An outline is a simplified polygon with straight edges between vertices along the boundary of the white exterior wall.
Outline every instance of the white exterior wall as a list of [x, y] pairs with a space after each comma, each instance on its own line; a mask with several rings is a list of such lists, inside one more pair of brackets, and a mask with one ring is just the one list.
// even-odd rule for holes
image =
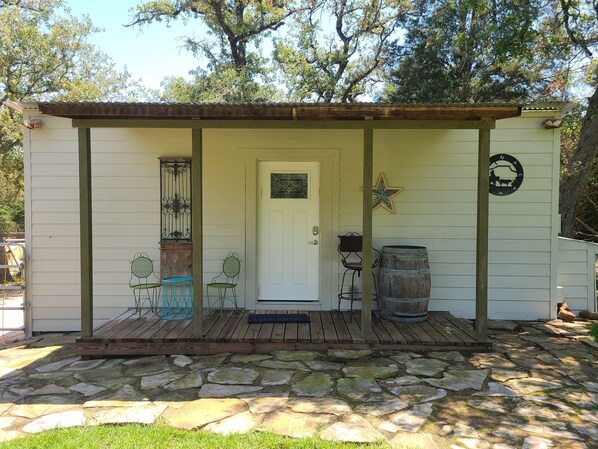
[[596, 311], [596, 272], [595, 265], [598, 252], [598, 245], [592, 243], [576, 240], [564, 238], [558, 238], [558, 245], [559, 250], [558, 257], [558, 284], [563, 290], [563, 299], [575, 313], [584, 310]]
[[[431, 310], [449, 310], [459, 317], [475, 316], [475, 263], [477, 152], [478, 132], [469, 130], [383, 130], [374, 134], [374, 181], [382, 170], [390, 186], [401, 186], [405, 190], [393, 198], [396, 215], [379, 209], [374, 212], [374, 244], [378, 248], [388, 244], [414, 244], [428, 247], [432, 275]], [[526, 175], [519, 191], [507, 197], [490, 197], [489, 314], [491, 318], [548, 319], [556, 288], [556, 239], [558, 176], [558, 132], [544, 130], [539, 124], [551, 114], [524, 113], [524, 117], [499, 121], [491, 134], [491, 153], [510, 153], [522, 163]], [[97, 324], [134, 304], [128, 286], [130, 260], [136, 251], [145, 251], [154, 259], [159, 273], [159, 156], [189, 156], [191, 152], [191, 130], [123, 129], [92, 129], [93, 218], [94, 248], [94, 317]], [[219, 271], [222, 258], [231, 250], [239, 253], [243, 266], [239, 290], [242, 305], [254, 292], [245, 290], [245, 271], [255, 256], [245, 252], [254, 236], [247, 234], [246, 217], [256, 215], [246, 207], [254, 192], [248, 191], [246, 180], [253, 167], [246, 166], [260, 150], [276, 154], [276, 160], [295, 159], [301, 154], [334, 153], [339, 155], [333, 166], [333, 201], [337, 203], [338, 216], [333, 216], [330, 240], [336, 247], [338, 234], [361, 230], [361, 168], [363, 139], [361, 131], [293, 130], [204, 130], [204, 252], [206, 281]], [[30, 151], [26, 156], [26, 177], [29, 263], [28, 294], [33, 307], [33, 331], [78, 330], [80, 317], [77, 134], [69, 120], [44, 116], [42, 129], [29, 131]], [[335, 252], [327, 250], [323, 266], [330, 265], [333, 279], [340, 278], [340, 264]], [[333, 280], [326, 306], [336, 305], [336, 286]]]
[[[478, 131], [384, 131], [376, 133], [374, 174], [384, 170], [389, 184], [404, 187], [404, 191], [395, 198], [396, 215], [390, 215], [383, 211], [376, 212], [374, 217], [375, 243], [381, 246], [387, 244], [411, 244], [427, 246], [431, 265], [432, 285], [430, 309], [435, 310], [449, 310], [457, 316], [473, 318], [475, 314], [475, 260], [476, 239], [477, 155]], [[553, 178], [558, 171], [558, 157], [554, 153], [555, 133], [542, 128], [541, 123], [545, 116], [524, 113], [524, 117], [498, 121], [496, 130], [491, 131], [491, 154], [504, 153], [511, 154], [521, 162], [524, 170], [523, 184], [515, 193], [501, 198], [490, 194], [489, 240], [489, 317], [499, 319], [533, 319], [549, 317], [552, 291], [551, 272], [551, 248], [556, 240], [557, 230], [553, 229], [553, 215], [557, 213], [558, 204], [553, 197]], [[355, 215], [342, 224], [346, 227], [357, 224], [360, 219]], [[558, 195], [558, 181], [554, 195]]]
[[[191, 130], [92, 129], [92, 135], [94, 290], [94, 324], [113, 317], [134, 303], [128, 286], [130, 271], [129, 263], [136, 251], [146, 251], [157, 263], [155, 268], [159, 273], [159, 156], [182, 156], [191, 154]], [[26, 190], [30, 192], [30, 199], [26, 205], [29, 227], [27, 246], [30, 258], [28, 265], [27, 289], [32, 309], [32, 331], [65, 330], [80, 330], [80, 270], [79, 235], [78, 153], [77, 130], [72, 128], [70, 120], [44, 116], [42, 129], [30, 131], [30, 153], [26, 175]]]

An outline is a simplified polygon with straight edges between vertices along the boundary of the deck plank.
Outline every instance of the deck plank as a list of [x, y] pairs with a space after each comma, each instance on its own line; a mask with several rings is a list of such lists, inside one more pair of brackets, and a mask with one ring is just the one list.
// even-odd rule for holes
[[397, 327], [393, 321], [387, 320], [383, 318], [379, 315], [377, 315], [379, 319], [380, 323], [388, 333], [393, 340], [393, 342], [403, 344], [407, 344], [407, 339], [400, 331]]
[[156, 332], [169, 322], [160, 318], [162, 317], [156, 315], [148, 321], [152, 324], [149, 324], [142, 327], [145, 329], [138, 329], [139, 334], [135, 333], [131, 333], [129, 337], [137, 341], [146, 341]]
[[164, 341], [165, 337], [178, 325], [178, 321], [167, 321], [167, 323], [156, 332], [155, 331], [151, 337], [149, 337], [149, 341], [157, 342], [160, 341]]
[[332, 312], [326, 311], [322, 311], [320, 314], [322, 324], [322, 328], [324, 333], [324, 340], [327, 342], [334, 342], [332, 343], [338, 342], [338, 338], [334, 324], [331, 315]]
[[182, 335], [188, 327], [191, 327], [191, 320], [177, 320], [177, 326], [170, 331], [164, 338], [165, 341], [177, 341], [180, 337], [181, 333]]
[[426, 322], [431, 326], [450, 344], [463, 344], [463, 340], [458, 337], [451, 332], [446, 331], [451, 328], [446, 326], [441, 323], [435, 318], [436, 312], [429, 312], [428, 317]]
[[[285, 333], [285, 323], [273, 323], [272, 334], [272, 342], [282, 342], [284, 341]], [[279, 311], [277, 312], [268, 312], [271, 313], [287, 313], [284, 311]]]
[[259, 333], [257, 336], [256, 341], [261, 342], [271, 341], [270, 340], [272, 336], [273, 328], [275, 323], [262, 323]]
[[144, 324], [148, 317], [154, 316], [152, 311], [146, 310], [139, 317], [126, 319], [128, 320], [125, 321], [129, 322], [129, 325], [121, 329], [112, 336], [112, 339], [121, 341], [127, 338], [129, 334]]
[[144, 335], [150, 332], [153, 332], [158, 326], [158, 328], [164, 325], [166, 323], [161, 318], [155, 315], [146, 318], [139, 327], [129, 333], [126, 338], [122, 339], [125, 341], [135, 341], [139, 339], [141, 341], [145, 340]]
[[378, 315], [373, 313], [372, 314], [372, 330], [378, 337], [380, 343], [394, 343], [393, 339], [383, 326]]
[[204, 316], [203, 321], [203, 328], [202, 330], [204, 338], [206, 337], [212, 328], [218, 321], [220, 318], [220, 310], [211, 310]]
[[217, 340], [218, 336], [234, 312], [231, 310], [226, 310], [218, 312], [217, 311], [218, 317], [213, 325], [210, 329], [205, 335], [206, 338], [212, 340]]
[[438, 344], [440, 345], [449, 343], [449, 340], [446, 338], [435, 328], [430, 323], [431, 319], [427, 319], [426, 321], [418, 323], [423, 330]]
[[[247, 318], [251, 312], [236, 313], [231, 310], [224, 313], [221, 318], [219, 311], [207, 312], [203, 324], [205, 335], [196, 339], [192, 333], [193, 328], [191, 320], [174, 321], [164, 320], [161, 316], [145, 311], [139, 318], [133, 310], [121, 314], [98, 327], [103, 330], [102, 337], [82, 338], [77, 339], [76, 351], [79, 355], [98, 356], [114, 355], [191, 354], [214, 354], [223, 352], [256, 353], [266, 353], [279, 350], [306, 350], [325, 351], [332, 348], [350, 348], [388, 350], [464, 350], [487, 351], [490, 346], [490, 342], [479, 342], [470, 335], [475, 332], [467, 322], [458, 319], [447, 313], [429, 312], [427, 321], [418, 323], [397, 323], [382, 319], [377, 311], [372, 316], [372, 336], [365, 341], [361, 332], [360, 312], [309, 311], [310, 323], [273, 323], [248, 325]], [[257, 313], [291, 313], [286, 311], [261, 311]]]
[[178, 338], [181, 340], [186, 340], [193, 339], [193, 329], [192, 320], [185, 320], [189, 322], [189, 325], [185, 327], [183, 331], [181, 333]]
[[252, 311], [246, 310], [243, 314], [237, 326], [234, 330], [230, 336], [230, 341], [238, 342], [243, 341], [249, 327], [248, 318]]
[[245, 314], [241, 311], [235, 311], [224, 327], [222, 329], [217, 337], [217, 341], [227, 341], [231, 339], [230, 336], [239, 325]]
[[[252, 323], [248, 325], [247, 331], [243, 339], [244, 342], [252, 342], [256, 341], [257, 338], [261, 329], [262, 324], [258, 323]], [[265, 313], [265, 311], [255, 311], [252, 313], [258, 314]]]
[[407, 344], [413, 345], [414, 344], [421, 344], [421, 343], [418, 337], [413, 331], [412, 329], [405, 325], [407, 323], [402, 323], [396, 322], [395, 325], [399, 328], [401, 333], [405, 338], [407, 342]]
[[314, 311], [309, 311], [310, 322], [310, 326], [311, 342], [316, 343], [320, 343], [324, 342], [324, 334], [323, 330], [320, 316], [321, 316], [320, 312]]
[[[285, 323], [285, 328], [284, 341], [287, 342], [297, 342], [298, 336], [298, 323]], [[291, 313], [296, 313], [294, 312], [288, 312]]]
[[447, 312], [441, 312], [442, 316], [446, 317], [450, 322], [461, 330], [475, 340], [477, 339], [477, 335], [475, 329], [468, 323], [464, 319], [455, 317], [451, 314]]
[[122, 323], [128, 321], [132, 318], [137, 318], [137, 313], [134, 309], [130, 309], [120, 315], [114, 319], [102, 324], [99, 328], [93, 331], [93, 337], [97, 337], [101, 338], [107, 335], [111, 335], [120, 325], [122, 329]]
[[115, 326], [119, 322], [123, 320], [132, 316], [132, 314], [136, 314], [135, 309], [127, 309], [119, 315], [103, 323], [96, 328], [93, 332], [93, 336], [100, 335], [104, 334], [106, 332], [107, 328], [111, 328]]
[[419, 321], [414, 323], [405, 323], [408, 328], [412, 330], [422, 344], [429, 344], [433, 345], [437, 343], [432, 337], [428, 335], [422, 327], [421, 327]]
[[440, 317], [436, 314], [428, 313], [428, 321], [431, 325], [445, 336], [452, 344], [459, 343], [463, 344], [463, 340], [459, 336], [455, 334], [453, 326], [449, 325], [442, 321]]
[[300, 342], [310, 342], [311, 340], [310, 323], [297, 323], [298, 333], [297, 340]]
[[126, 329], [139, 318], [136, 313], [134, 317], [130, 317], [120, 320], [115, 326], [106, 329], [104, 333], [98, 335], [98, 337], [104, 338], [105, 337], [112, 339], [114, 339], [116, 335], [120, 335], [121, 332]]
[[[355, 343], [366, 343], [362, 335], [361, 330], [355, 319], [352, 319], [352, 314], [348, 311], [342, 311], [341, 314], [347, 328], [350, 333], [352, 342]], [[331, 312], [334, 313], [340, 313], [338, 312]]]
[[458, 338], [466, 344], [473, 343], [476, 341], [470, 337], [470, 336], [462, 331], [451, 323], [446, 317], [439, 313], [434, 315], [433, 318], [441, 324], [445, 329], [445, 333], [454, 336]]
[[341, 314], [335, 311], [330, 312], [336, 331], [339, 344], [340, 343], [349, 343], [353, 341], [350, 333], [346, 323]]

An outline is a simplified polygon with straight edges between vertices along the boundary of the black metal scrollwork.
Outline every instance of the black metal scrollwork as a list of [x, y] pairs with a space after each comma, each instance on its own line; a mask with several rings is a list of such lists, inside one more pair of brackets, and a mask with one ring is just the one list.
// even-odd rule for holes
[[173, 159], [160, 159], [160, 180], [161, 202], [161, 241], [192, 241], [191, 226], [191, 159], [173, 158]]

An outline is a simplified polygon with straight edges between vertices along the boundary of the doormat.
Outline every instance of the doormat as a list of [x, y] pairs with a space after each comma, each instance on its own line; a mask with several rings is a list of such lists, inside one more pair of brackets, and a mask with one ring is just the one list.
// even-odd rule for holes
[[296, 313], [294, 314], [248, 314], [248, 324], [263, 323], [309, 323], [310, 321], [308, 314]]

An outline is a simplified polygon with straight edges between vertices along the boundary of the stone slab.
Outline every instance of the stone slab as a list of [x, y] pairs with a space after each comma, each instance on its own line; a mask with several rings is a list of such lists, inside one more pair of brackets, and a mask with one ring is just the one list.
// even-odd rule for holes
[[240, 399], [226, 398], [215, 398], [213, 399], [199, 399], [188, 403], [178, 409], [169, 409], [163, 414], [163, 418], [173, 427], [185, 429], [189, 430], [201, 427], [209, 423], [216, 422], [235, 414], [247, 411], [248, 407], [246, 403]]
[[384, 436], [378, 431], [366, 420], [360, 416], [355, 414], [343, 416], [343, 420], [333, 424], [321, 432], [319, 436], [325, 440], [360, 443], [374, 443], [372, 442], [383, 440]]

